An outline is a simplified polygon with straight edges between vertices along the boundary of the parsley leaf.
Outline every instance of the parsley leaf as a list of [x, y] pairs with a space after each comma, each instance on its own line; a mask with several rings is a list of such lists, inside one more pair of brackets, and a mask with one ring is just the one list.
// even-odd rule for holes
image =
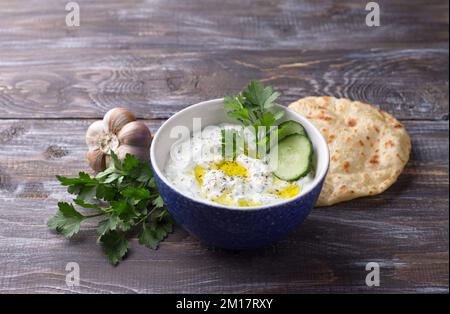
[[95, 204], [93, 204], [89, 203], [82, 199], [74, 199], [74, 203], [80, 206], [81, 207], [88, 209], [95, 209], [99, 210], [102, 208], [99, 205]]
[[91, 178], [88, 173], [83, 172], [79, 172], [79, 177], [77, 178], [69, 178], [60, 176], [56, 176], [59, 181], [60, 181], [61, 185], [66, 186], [78, 185], [87, 186], [93, 186], [97, 185], [98, 181], [94, 178]]
[[164, 202], [161, 196], [158, 195], [153, 201], [153, 205], [157, 208], [163, 208], [164, 206]]
[[98, 185], [96, 191], [96, 199], [101, 200], [107, 201], [111, 201], [115, 199], [117, 191], [117, 189], [113, 186], [108, 184], [104, 184], [102, 183]]
[[125, 212], [126, 212], [129, 206], [128, 202], [125, 200], [116, 200], [118, 201], [113, 201], [109, 202], [110, 207], [111, 205], [111, 210], [113, 214], [120, 215]]
[[97, 227], [97, 232], [100, 237], [104, 235], [106, 232], [116, 230], [118, 224], [121, 220], [120, 219], [117, 215], [111, 215], [109, 219], [104, 220], [100, 222], [98, 228]]
[[166, 236], [167, 238], [168, 233], [172, 232], [172, 222], [168, 220], [159, 220], [161, 221], [156, 220], [149, 224], [143, 224], [142, 230], [139, 236], [139, 242], [140, 244], [152, 249], [157, 249], [158, 245]]
[[135, 204], [143, 200], [148, 200], [150, 197], [150, 192], [147, 188], [139, 187], [129, 187], [124, 190], [121, 193], [123, 196], [129, 199]]
[[[269, 86], [265, 87], [260, 81], [251, 81], [245, 90], [238, 94], [225, 97], [224, 100], [224, 106], [227, 111], [228, 116], [239, 121], [245, 126], [252, 126], [257, 137], [257, 145], [266, 144], [270, 126], [274, 126], [284, 115], [284, 111], [280, 110], [273, 112], [272, 109], [275, 105], [280, 93], [273, 90], [273, 88]], [[261, 127], [266, 127], [265, 132], [260, 132]], [[223, 132], [222, 135], [223, 143], [226, 136]], [[233, 150], [234, 156], [237, 153], [235, 147]]]
[[141, 232], [139, 236], [139, 244], [146, 246], [147, 248], [156, 249], [158, 246], [159, 241], [158, 240], [156, 233], [153, 228], [144, 224]]
[[123, 234], [115, 231], [110, 231], [101, 237], [100, 241], [103, 243], [105, 254], [107, 255], [108, 259], [111, 263], [111, 264], [116, 265], [124, 256], [128, 250], [128, 242]]
[[95, 195], [98, 182], [95, 178], [91, 178], [87, 173], [80, 172], [78, 178], [68, 178], [60, 176], [57, 176], [57, 178], [63, 186], [68, 186], [68, 192], [71, 194], [76, 194], [78, 199], [82, 199], [82, 200], [90, 198]]
[[140, 165], [140, 161], [134, 156], [129, 154], [127, 154], [124, 160], [123, 165], [123, 169], [124, 173], [133, 176], [131, 177], [136, 177], [139, 173], [140, 172], [138, 166]]
[[282, 117], [284, 111], [277, 111], [275, 114], [270, 110], [275, 104], [276, 99], [280, 96], [280, 92], [274, 92], [271, 86], [264, 87], [262, 83], [258, 81], [251, 81], [245, 90], [237, 95], [229, 96], [225, 97], [224, 102], [224, 107], [228, 109], [227, 113], [230, 117], [235, 118], [242, 122], [245, 125], [251, 125], [256, 127], [261, 126], [269, 126]]
[[[58, 202], [59, 211], [47, 222], [49, 228], [69, 238], [78, 232], [83, 221], [88, 218], [103, 217], [97, 226], [98, 242], [103, 244], [105, 252], [110, 262], [115, 265], [124, 257], [128, 249], [127, 237], [137, 234], [145, 240], [139, 241], [149, 248], [157, 248], [159, 242], [163, 240], [172, 229], [173, 222], [164, 205], [164, 201], [159, 194], [154, 179], [150, 162], [142, 162], [134, 156], [128, 154], [123, 161], [119, 160], [116, 155], [112, 154], [110, 163], [107, 169], [93, 177], [86, 173], [80, 172], [77, 178], [56, 177], [63, 186], [67, 186], [68, 192], [77, 196], [72, 203]], [[75, 209], [75, 205], [86, 211], [93, 212], [88, 214], [82, 214]]]
[[59, 202], [58, 204], [59, 210], [48, 222], [47, 224], [50, 229], [55, 230], [60, 233], [67, 238], [69, 238], [78, 232], [82, 221], [85, 217], [76, 210], [73, 205], [65, 202]]

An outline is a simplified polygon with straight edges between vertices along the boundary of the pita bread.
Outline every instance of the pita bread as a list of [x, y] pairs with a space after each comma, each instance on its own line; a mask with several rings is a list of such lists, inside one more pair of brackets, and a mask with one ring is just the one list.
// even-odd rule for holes
[[403, 125], [389, 114], [371, 105], [356, 101], [331, 97], [307, 97], [290, 104], [289, 108], [308, 118], [320, 131], [327, 141], [330, 151], [330, 168], [316, 206], [326, 206], [360, 197], [382, 193], [395, 182], [409, 159], [411, 144], [410, 138]]

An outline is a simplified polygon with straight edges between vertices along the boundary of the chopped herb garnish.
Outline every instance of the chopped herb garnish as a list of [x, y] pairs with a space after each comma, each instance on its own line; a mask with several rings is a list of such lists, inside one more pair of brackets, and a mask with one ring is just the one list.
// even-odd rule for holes
[[[237, 120], [247, 127], [252, 127], [255, 133], [258, 147], [262, 145], [265, 147], [262, 151], [266, 151], [266, 145], [269, 145], [269, 139], [270, 127], [277, 125], [277, 122], [284, 116], [284, 111], [280, 110], [274, 111], [273, 108], [280, 93], [273, 90], [270, 86], [264, 87], [262, 83], [258, 81], [251, 81], [245, 90], [238, 94], [225, 97], [224, 102], [224, 106], [227, 111], [227, 115], [232, 118]], [[223, 130], [222, 135], [222, 142], [226, 143], [227, 132], [233, 132]], [[233, 144], [233, 154], [234, 158], [239, 153]], [[238, 136], [241, 134], [233, 135], [231, 136]], [[224, 157], [224, 147], [222, 151]]]

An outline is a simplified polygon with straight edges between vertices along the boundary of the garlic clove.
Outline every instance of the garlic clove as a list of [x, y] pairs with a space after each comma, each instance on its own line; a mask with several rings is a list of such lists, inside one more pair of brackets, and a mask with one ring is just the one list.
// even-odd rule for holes
[[124, 108], [113, 108], [106, 113], [103, 119], [104, 127], [106, 133], [111, 133], [115, 134], [120, 131], [121, 128], [128, 123], [136, 120], [134, 114], [128, 110]]
[[120, 146], [119, 147], [117, 151], [117, 155], [120, 160], [123, 160], [126, 156], [126, 154], [130, 154], [133, 155], [142, 161], [148, 161], [150, 158], [149, 154], [150, 152], [148, 147], [144, 147], [128, 145], [125, 144]]
[[99, 148], [100, 142], [102, 137], [104, 137], [104, 126], [103, 121], [99, 120], [100, 121], [96, 121], [90, 125], [86, 133], [86, 143], [89, 149], [92, 150]]
[[146, 125], [141, 121], [134, 121], [127, 124], [118, 132], [117, 136], [119, 141], [122, 146], [124, 144], [127, 145], [145, 147], [147, 148], [150, 147], [151, 139], [151, 133]]
[[102, 171], [106, 169], [105, 159], [105, 155], [100, 149], [96, 149], [94, 150], [89, 150], [87, 154], [87, 156], [88, 162], [90, 166], [94, 171], [98, 172]]

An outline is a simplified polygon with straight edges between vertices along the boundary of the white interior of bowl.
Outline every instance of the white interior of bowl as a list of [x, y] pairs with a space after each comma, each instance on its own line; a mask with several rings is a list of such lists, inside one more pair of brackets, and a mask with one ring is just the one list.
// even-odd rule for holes
[[315, 126], [304, 117], [283, 106], [278, 106], [278, 108], [284, 110], [285, 114], [282, 120], [293, 120], [302, 124], [308, 134], [313, 145], [316, 156], [316, 169], [315, 177], [312, 184], [305, 188], [300, 195], [290, 199], [266, 205], [250, 207], [239, 207], [223, 205], [198, 198], [193, 198], [184, 194], [184, 193], [175, 187], [171, 183], [164, 174], [164, 167], [170, 155], [170, 148], [179, 138], [171, 138], [170, 133], [173, 128], [177, 126], [183, 126], [188, 128], [192, 132], [194, 118], [201, 118], [202, 128], [211, 125], [218, 125], [225, 122], [232, 123], [238, 123], [228, 117], [223, 106], [223, 99], [217, 99], [199, 103], [188, 107], [180, 111], [167, 120], [158, 130], [153, 139], [151, 147], [151, 160], [153, 169], [157, 174], [166, 184], [179, 193], [190, 199], [213, 206], [239, 210], [255, 210], [278, 205], [290, 202], [301, 197], [316, 186], [326, 174], [329, 164], [329, 152], [327, 144], [325, 140]]

